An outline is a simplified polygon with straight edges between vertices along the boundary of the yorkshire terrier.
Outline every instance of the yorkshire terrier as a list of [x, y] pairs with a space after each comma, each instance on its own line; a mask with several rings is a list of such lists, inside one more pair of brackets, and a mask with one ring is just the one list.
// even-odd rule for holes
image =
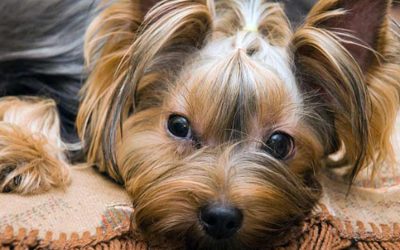
[[[165, 238], [173, 242], [183, 242], [187, 249], [257, 249], [269, 247], [280, 235], [297, 226], [314, 209], [322, 190], [315, 178], [321, 168], [351, 165], [348, 174], [350, 184], [362, 168], [370, 167], [377, 171], [381, 163], [393, 163], [394, 157], [391, 141], [400, 101], [400, 51], [398, 25], [389, 16], [392, 0], [319, 0], [299, 27], [293, 29], [280, 3], [263, 0], [118, 0], [102, 2], [77, 0], [40, 2], [36, 7], [12, 4], [16, 0], [1, 0], [0, 8], [4, 20], [0, 22], [0, 83], [5, 96], [0, 102], [0, 191], [28, 194], [68, 185], [71, 157], [70, 151], [83, 151], [87, 164], [96, 167], [124, 186], [132, 198], [135, 210], [133, 222], [145, 239]], [[56, 22], [41, 31], [34, 28], [35, 21], [27, 28], [16, 26], [20, 17], [28, 24], [31, 17], [44, 21], [46, 13], [57, 13], [65, 23]], [[83, 53], [87, 64], [87, 76], [81, 68], [79, 43], [70, 39], [83, 31], [87, 30]], [[80, 80], [86, 77], [77, 114], [76, 95]], [[80, 144], [73, 138], [75, 113]], [[334, 162], [330, 156], [340, 151], [345, 153]], [[59, 49], [46, 49], [55, 43], [60, 43]], [[27, 95], [52, 97], [55, 101]], [[94, 15], [90, 25], [86, 30], [86, 22]], [[35, 13], [27, 17], [23, 15], [26, 11]], [[93, 6], [101, 8], [97, 14]]]

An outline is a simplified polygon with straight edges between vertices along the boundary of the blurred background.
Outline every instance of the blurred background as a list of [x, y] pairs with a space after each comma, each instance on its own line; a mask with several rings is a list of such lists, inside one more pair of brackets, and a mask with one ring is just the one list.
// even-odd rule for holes
[[[304, 19], [308, 12], [317, 1], [318, 0], [278, 0], [278, 2], [281, 2], [285, 4], [286, 11], [287, 13], [289, 18], [295, 27], [300, 24]], [[400, 21], [400, 0], [394, 0], [393, 16], [398, 20], [396, 21]]]
[[278, 2], [281, 2], [285, 4], [286, 12], [287, 13], [289, 18], [294, 25], [295, 27], [301, 23], [304, 19], [308, 12], [317, 1], [318, 0], [278, 0]]

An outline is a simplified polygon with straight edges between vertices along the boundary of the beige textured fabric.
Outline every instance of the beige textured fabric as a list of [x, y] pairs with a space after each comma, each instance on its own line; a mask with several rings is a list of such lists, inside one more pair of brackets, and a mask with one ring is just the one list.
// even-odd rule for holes
[[328, 210], [330, 214], [344, 221], [350, 221], [354, 226], [359, 221], [363, 222], [367, 227], [367, 232], [372, 230], [369, 223], [382, 224], [392, 224], [396, 222], [400, 222], [400, 185], [388, 187], [384, 187], [376, 189], [367, 187], [357, 186], [353, 186], [348, 193], [348, 185], [343, 182], [336, 181], [325, 176], [321, 176], [321, 182], [324, 188], [324, 194], [321, 202]]
[[[129, 231], [130, 217], [133, 211], [128, 197], [123, 188], [113, 183], [108, 179], [100, 175], [90, 168], [83, 170], [73, 170], [73, 184], [66, 190], [54, 190], [47, 194], [27, 197], [5, 194], [0, 194], [0, 247], [20, 247], [44, 249], [55, 249], [88, 248], [146, 250], [150, 249], [137, 236], [133, 237]], [[302, 232], [287, 235], [288, 243], [276, 249], [347, 249], [351, 246], [360, 249], [400, 249], [400, 228], [398, 224], [400, 212], [399, 196], [400, 192], [398, 187], [391, 178], [386, 178], [390, 182], [382, 182], [379, 188], [364, 186], [367, 182], [361, 177], [353, 188], [351, 193], [346, 197], [347, 185], [342, 181], [339, 173], [328, 172], [320, 176], [324, 191], [321, 209], [311, 218], [305, 222]], [[171, 249], [167, 247], [161, 249]]]
[[[21, 196], [13, 194], [0, 194], [0, 243], [12, 246], [20, 244], [30, 246], [49, 248], [68, 248], [74, 246], [110, 244], [124, 244], [129, 245], [128, 249], [148, 249], [136, 238], [131, 238], [129, 233], [130, 217], [133, 212], [129, 198], [123, 188], [115, 184], [109, 179], [101, 175], [91, 168], [81, 170], [77, 168], [73, 170], [71, 186], [64, 190], [53, 190], [45, 194], [33, 196]], [[321, 201], [322, 206], [315, 211], [315, 216], [306, 222], [302, 233], [296, 235], [288, 249], [297, 249], [300, 245], [306, 249], [319, 242], [323, 242], [327, 246], [335, 244], [335, 249], [346, 249], [354, 242], [360, 246], [394, 244], [395, 248], [399, 246], [400, 228], [400, 179], [397, 174], [398, 170], [383, 167], [381, 173], [375, 181], [371, 182], [367, 169], [358, 179], [347, 196], [348, 187], [339, 171], [326, 171], [319, 177], [324, 189], [324, 195]]]
[[[343, 221], [349, 221], [352, 225], [356, 225], [358, 221], [366, 225], [365, 231], [372, 231], [371, 222], [378, 225], [383, 224], [391, 226], [395, 223], [400, 223], [400, 153], [397, 157], [398, 167], [381, 166], [376, 176], [372, 179], [371, 169], [367, 168], [361, 172], [354, 184], [350, 189], [342, 174], [346, 169], [329, 170], [324, 172], [320, 177], [320, 181], [324, 188], [324, 195], [321, 201], [328, 209], [329, 213]], [[397, 119], [396, 128], [396, 133], [393, 135], [392, 142], [395, 152], [400, 152], [400, 116], [400, 114]]]
[[86, 231], [95, 234], [97, 228], [105, 228], [109, 226], [118, 227], [121, 219], [126, 220], [132, 211], [130, 200], [123, 188], [113, 183], [108, 179], [89, 167], [85, 169], [74, 169], [72, 172], [72, 185], [65, 190], [53, 190], [45, 194], [32, 196], [22, 196], [14, 194], [0, 194], [0, 233], [4, 230], [7, 225], [11, 225], [14, 229], [23, 228], [28, 230], [39, 229], [39, 236], [44, 237], [46, 232], [52, 232], [55, 236], [65, 232], [69, 236], [74, 232], [82, 233]]

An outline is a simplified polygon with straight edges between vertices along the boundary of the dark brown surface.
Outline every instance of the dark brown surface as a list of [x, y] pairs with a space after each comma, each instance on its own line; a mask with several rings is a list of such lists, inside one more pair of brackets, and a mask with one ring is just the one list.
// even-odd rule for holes
[[397, 4], [393, 9], [392, 14], [395, 19], [399, 22], [400, 22], [400, 4]]
[[[320, 214], [314, 216], [305, 222], [304, 226], [300, 235], [296, 234], [290, 235], [287, 243], [280, 247], [274, 247], [270, 249], [283, 250], [293, 250], [300, 249], [304, 250], [313, 249], [317, 250], [322, 249], [332, 249], [336, 250], [353, 249], [387, 250], [392, 249], [400, 249], [400, 228], [399, 224], [389, 225], [374, 225], [376, 224], [365, 225], [359, 221], [356, 226], [346, 221], [342, 221], [330, 215], [325, 211]], [[91, 235], [88, 233], [79, 234], [75, 233], [69, 236], [62, 234], [58, 237], [50, 232], [46, 235], [45, 239], [39, 239], [37, 230], [29, 231], [25, 229], [14, 230], [12, 227], [7, 227], [4, 232], [0, 232], [0, 249], [107, 249], [152, 250], [171, 249], [177, 250], [181, 248], [163, 246], [163, 244], [149, 248], [146, 243], [139, 239], [131, 233], [128, 227], [122, 228], [115, 231], [110, 229], [105, 232], [99, 229], [96, 235]], [[366, 228], [370, 226], [374, 232], [366, 232]]]

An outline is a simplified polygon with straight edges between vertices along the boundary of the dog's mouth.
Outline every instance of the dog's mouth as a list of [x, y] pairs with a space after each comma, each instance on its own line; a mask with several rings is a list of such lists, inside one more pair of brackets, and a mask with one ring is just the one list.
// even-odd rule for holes
[[[167, 249], [210, 250], [238, 249], [242, 250], [267, 249], [272, 246], [277, 247], [284, 245], [297, 236], [301, 231], [304, 219], [310, 214], [306, 213], [282, 217], [278, 220], [259, 215], [253, 216], [254, 210], [249, 211], [245, 209], [238, 212], [232, 208], [220, 207], [215, 208], [215, 204], [210, 209], [206, 209], [202, 206], [198, 215], [192, 214], [186, 214], [181, 210], [169, 213], [157, 218], [153, 216], [149, 217], [144, 220], [140, 220], [140, 216], [132, 221], [138, 231], [150, 245], [157, 246], [160, 244], [167, 247]], [[212, 218], [217, 216], [221, 218]]]
[[[319, 199], [320, 191], [318, 187], [314, 185], [314, 179], [308, 176], [299, 177], [286, 169], [282, 165], [272, 162], [264, 163], [257, 158], [248, 156], [234, 162], [240, 166], [229, 166], [234, 172], [225, 183], [224, 189], [219, 188], [214, 172], [208, 171], [201, 161], [173, 168], [176, 173], [172, 174], [168, 172], [171, 177], [158, 181], [158, 177], [151, 183], [146, 182], [141, 185], [135, 183], [136, 191], [132, 192], [134, 199], [135, 213], [133, 218], [140, 232], [147, 241], [159, 240], [161, 236], [167, 245], [173, 244], [177, 242], [186, 249], [264, 249], [270, 246], [280, 246], [286, 244], [289, 238], [293, 238], [293, 230], [297, 230]], [[154, 179], [153, 175], [148, 177]]]
[[205, 234], [203, 236], [199, 237], [195, 236], [194, 234], [188, 233], [185, 238], [185, 246], [184, 246], [186, 250], [229, 250], [240, 250], [249, 249], [249, 248], [244, 246], [237, 238], [233, 236], [229, 238], [219, 239], [212, 238]]
[[234, 234], [226, 237], [216, 237], [211, 235], [198, 223], [189, 227], [183, 232], [175, 231], [162, 236], [158, 233], [156, 238], [150, 236], [150, 238], [145, 237], [145, 238], [151, 246], [159, 246], [160, 244], [167, 249], [205, 250], [247, 250], [268, 249], [285, 245], [295, 236], [292, 235], [298, 235], [301, 231], [303, 218], [298, 218], [294, 220], [287, 221], [285, 226], [282, 226], [279, 230], [277, 229], [268, 233], [250, 234], [247, 228], [243, 228]]
[[184, 245], [185, 250], [248, 250], [269, 249], [275, 247], [284, 246], [289, 242], [293, 235], [297, 235], [301, 230], [300, 224], [295, 223], [288, 227], [270, 234], [260, 235], [258, 237], [252, 238], [251, 236], [241, 235], [235, 235], [229, 238], [221, 239], [216, 239], [209, 236], [205, 233], [199, 238], [198, 235], [189, 233], [185, 236]]
[[185, 246], [185, 249], [188, 250], [236, 250], [247, 249], [234, 244], [229, 241], [222, 241], [208, 242], [204, 242], [201, 244], [200, 244], [197, 242], [192, 241], [190, 242], [188, 241]]

